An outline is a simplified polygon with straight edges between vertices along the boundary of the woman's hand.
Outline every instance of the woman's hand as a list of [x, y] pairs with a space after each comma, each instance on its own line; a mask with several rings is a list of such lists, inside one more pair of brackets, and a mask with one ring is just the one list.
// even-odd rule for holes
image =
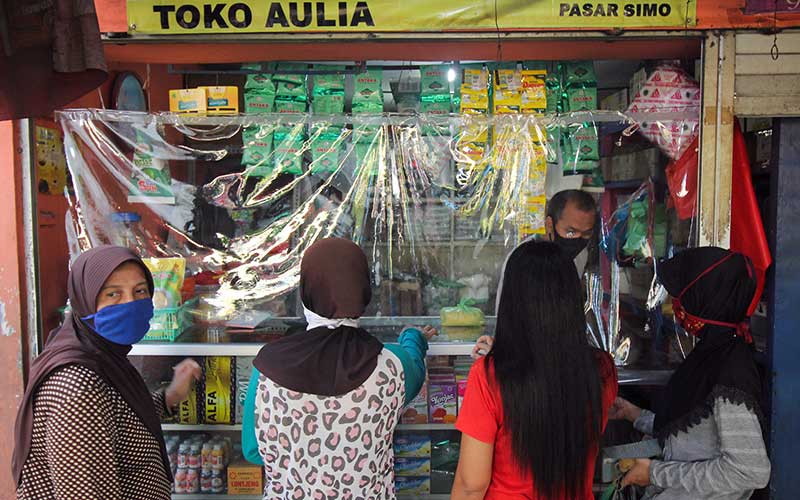
[[478, 338], [476, 344], [473, 348], [471, 355], [472, 358], [476, 360], [488, 354], [492, 347], [494, 340], [492, 336], [485, 335]]
[[638, 419], [642, 411], [639, 407], [620, 397], [617, 397], [609, 410], [609, 414], [608, 418], [612, 420], [626, 420], [633, 422]]
[[173, 368], [174, 372], [172, 381], [165, 392], [165, 399], [168, 408], [172, 408], [188, 397], [194, 382], [199, 381], [202, 375], [202, 371], [200, 365], [194, 359], [187, 358]]
[[621, 485], [624, 487], [631, 485], [635, 485], [645, 487], [650, 485], [650, 473], [651, 459], [636, 459], [633, 467], [623, 478]]
[[438, 330], [430, 325], [427, 325], [422, 328], [422, 332], [428, 341], [430, 341], [434, 336], [438, 335]]

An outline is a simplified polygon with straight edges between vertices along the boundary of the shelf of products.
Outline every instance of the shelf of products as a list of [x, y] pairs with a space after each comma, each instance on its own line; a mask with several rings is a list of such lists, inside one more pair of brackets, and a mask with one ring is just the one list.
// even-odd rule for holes
[[241, 424], [214, 425], [216, 424], [184, 424], [164, 423], [162, 426], [162, 430], [166, 432], [239, 432], [243, 429]]

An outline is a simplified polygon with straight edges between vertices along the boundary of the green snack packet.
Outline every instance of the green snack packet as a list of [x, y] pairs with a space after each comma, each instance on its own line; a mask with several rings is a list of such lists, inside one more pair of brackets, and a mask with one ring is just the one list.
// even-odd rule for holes
[[245, 92], [244, 98], [245, 108], [245, 113], [250, 114], [259, 114], [270, 113], [274, 111], [275, 95], [274, 91], [264, 88], [259, 89], [251, 88]]
[[355, 76], [355, 85], [353, 97], [353, 113], [379, 113], [383, 111], [382, 72], [382, 70], [369, 70], [361, 74]]
[[340, 162], [341, 142], [337, 143], [338, 137], [322, 134], [312, 142], [312, 156], [313, 160], [310, 166], [310, 170], [312, 174], [329, 173], [333, 173], [339, 168]]
[[282, 96], [277, 96], [274, 104], [274, 108], [275, 112], [280, 113], [305, 113], [307, 110], [307, 103], [304, 101], [298, 101], [296, 100], [283, 98]]
[[254, 167], [248, 171], [248, 175], [264, 176], [268, 175], [272, 169], [272, 165], [269, 160], [272, 153], [273, 141], [273, 135], [268, 127], [252, 126], [244, 129], [242, 133], [243, 141], [243, 151], [242, 164]]
[[[277, 65], [277, 70], [281, 72], [274, 74], [272, 78], [274, 82], [284, 82], [291, 83], [297, 86], [301, 86], [305, 88], [306, 82], [306, 73], [308, 69], [308, 64], [288, 63], [281, 63]], [[297, 73], [292, 73], [295, 69]]]
[[345, 96], [343, 92], [339, 93], [323, 94], [314, 94], [312, 105], [312, 109], [315, 114], [341, 114], [344, 112], [345, 100]]
[[137, 147], [133, 155], [133, 162], [138, 171], [134, 171], [131, 180], [131, 185], [128, 195], [128, 203], [168, 204], [175, 204], [175, 198], [171, 187], [172, 181], [168, 160], [155, 157], [153, 153], [152, 138], [137, 127], [135, 133]]
[[248, 74], [245, 85], [245, 90], [267, 90], [274, 94], [275, 92], [275, 85], [272, 80], [270, 75], [264, 74]]
[[546, 87], [547, 109], [547, 114], [555, 114], [563, 111], [561, 104], [562, 85], [561, 78], [561, 73], [562, 69], [558, 63], [553, 63], [548, 71], [545, 83]]
[[280, 129], [274, 133], [274, 169], [282, 173], [287, 173], [295, 175], [302, 175], [303, 171], [303, 152], [304, 140], [303, 136], [291, 133], [291, 129]]
[[[314, 95], [324, 94], [332, 92], [344, 92], [345, 88], [345, 74], [326, 74], [322, 75], [313, 75], [314, 90], [313, 91]], [[325, 65], [317, 68], [332, 71], [344, 71], [346, 68], [340, 65], [332, 66]]]
[[588, 87], [584, 88], [571, 88], [567, 90], [568, 100], [568, 108], [570, 112], [589, 111], [596, 110], [598, 107], [597, 94], [597, 89], [593, 87]]
[[592, 61], [575, 61], [564, 64], [564, 84], [567, 89], [594, 86], [596, 87], [597, 81], [593, 63]]
[[449, 99], [450, 88], [448, 77], [449, 66], [445, 65], [420, 66], [421, 80], [421, 95], [425, 96], [441, 94], [447, 94]]
[[307, 100], [307, 90], [305, 85], [292, 82], [281, 81], [277, 83], [276, 90], [276, 95], [277, 95], [283, 98], [288, 98], [305, 101]]
[[[451, 99], [449, 94], [440, 94], [436, 95], [421, 96], [420, 113], [432, 115], [436, 115], [446, 117], [451, 113]], [[449, 123], [443, 123], [440, 125], [426, 125], [422, 127], [423, 135], [450, 135]]]
[[524, 61], [522, 65], [524, 70], [538, 70], [551, 71], [548, 67], [548, 61]]
[[599, 142], [597, 136], [597, 129], [593, 126], [589, 124], [577, 124], [568, 126], [566, 130], [562, 131], [562, 138], [561, 142], [562, 148], [563, 169], [566, 174], [591, 173], [597, 168], [599, 159]]

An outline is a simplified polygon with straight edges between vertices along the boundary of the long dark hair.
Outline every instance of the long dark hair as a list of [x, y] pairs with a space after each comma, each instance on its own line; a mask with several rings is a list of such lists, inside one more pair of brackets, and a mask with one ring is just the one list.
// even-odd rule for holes
[[511, 254], [506, 266], [500, 301], [494, 346], [484, 362], [493, 363], [495, 376], [501, 393], [505, 424], [511, 436], [512, 451], [522, 472], [531, 472], [538, 496], [549, 499], [582, 499], [589, 480], [587, 471], [589, 449], [598, 441], [602, 426], [601, 385], [598, 362], [587, 342], [580, 281], [574, 263], [554, 243], [533, 241], [522, 244]]

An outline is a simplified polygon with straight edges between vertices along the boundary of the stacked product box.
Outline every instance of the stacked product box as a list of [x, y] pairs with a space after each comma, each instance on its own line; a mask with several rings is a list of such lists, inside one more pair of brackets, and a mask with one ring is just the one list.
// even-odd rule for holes
[[397, 495], [430, 495], [431, 454], [432, 444], [430, 434], [426, 432], [402, 432], [395, 435], [394, 441], [395, 463], [395, 486]]

